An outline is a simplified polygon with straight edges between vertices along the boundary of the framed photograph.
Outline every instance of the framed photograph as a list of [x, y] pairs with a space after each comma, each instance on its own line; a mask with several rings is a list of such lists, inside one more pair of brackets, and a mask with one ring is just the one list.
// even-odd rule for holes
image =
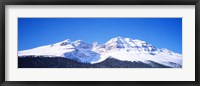
[[26, 0], [11, 0], [7, 1], [1, 1], [1, 53], [0, 61], [1, 81], [1, 85], [6, 86], [37, 85], [46, 86], [51, 85], [55, 86], [64, 85], [114, 85], [118, 86], [131, 85], [141, 86], [146, 85], [153, 85], [184, 86], [199, 86], [199, 56], [198, 52], [199, 46], [199, 26], [200, 4], [199, 0], [164, 0], [160, 1], [154, 0], [129, 1], [115, 0], [114, 1], [98, 0], [94, 1], [90, 0], [52, 0], [48, 1], [44, 0], [38, 1]]

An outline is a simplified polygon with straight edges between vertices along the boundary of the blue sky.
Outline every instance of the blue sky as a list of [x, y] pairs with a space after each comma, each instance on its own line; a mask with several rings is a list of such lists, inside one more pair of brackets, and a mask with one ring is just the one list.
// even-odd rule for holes
[[182, 18], [18, 18], [18, 50], [24, 50], [33, 48], [45, 45], [51, 44], [62, 41], [66, 39], [69, 39], [73, 41], [76, 40], [82, 40], [88, 43], [92, 43], [96, 41], [100, 44], [107, 42], [110, 39], [117, 36], [126, 37], [134, 39], [137, 39], [145, 41], [157, 47], [158, 48], [166, 48], [173, 51], [178, 53], [182, 53]]

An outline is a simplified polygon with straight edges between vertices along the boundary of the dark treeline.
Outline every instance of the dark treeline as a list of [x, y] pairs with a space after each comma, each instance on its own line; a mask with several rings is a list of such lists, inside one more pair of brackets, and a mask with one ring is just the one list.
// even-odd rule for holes
[[19, 57], [18, 60], [18, 68], [168, 68], [170, 67], [166, 66], [153, 62], [150, 62], [150, 64], [148, 64], [140, 62], [121, 61], [116, 59], [110, 58], [109, 58], [102, 62], [94, 64], [84, 63], [78, 62], [74, 60], [69, 59], [60, 57], [39, 57], [31, 56], [27, 56], [25, 57]]

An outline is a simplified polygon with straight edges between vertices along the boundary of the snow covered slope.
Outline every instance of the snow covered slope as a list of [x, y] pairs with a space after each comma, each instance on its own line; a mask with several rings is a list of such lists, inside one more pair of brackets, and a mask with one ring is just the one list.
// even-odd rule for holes
[[100, 59], [100, 55], [97, 53], [93, 51], [91, 51], [93, 47], [92, 46], [92, 45], [86, 43], [80, 40], [79, 40], [72, 42], [68, 39], [67, 40], [54, 44], [43, 46], [28, 50], [20, 51], [18, 52], [18, 56], [37, 56], [54, 57], [63, 57], [72, 59], [77, 60], [81, 62], [89, 62], [87, 63], [91, 62], [96, 61], [99, 59]]
[[98, 63], [103, 61], [107, 59], [108, 58], [112, 58], [123, 61], [140, 62], [149, 63], [149, 65], [151, 61], [154, 62], [164, 65], [172, 67], [177, 67], [177, 65], [182, 65], [182, 55], [171, 51], [166, 49], [158, 49], [154, 46], [144, 41], [138, 40], [134, 40], [130, 38], [127, 38], [118, 37], [110, 39], [107, 43], [100, 45], [96, 44], [98, 43], [88, 44], [80, 40], [75, 41], [71, 41], [68, 39], [64, 41], [49, 45], [39, 47], [32, 49], [20, 51], [18, 52], [18, 56], [37, 56], [56, 57], [62, 57], [76, 60], [80, 62], [93, 63]]

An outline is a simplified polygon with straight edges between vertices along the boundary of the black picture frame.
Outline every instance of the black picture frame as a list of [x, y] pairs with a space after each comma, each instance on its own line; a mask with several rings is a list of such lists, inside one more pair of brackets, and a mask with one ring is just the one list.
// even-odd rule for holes
[[[1, 0], [0, 3], [1, 3], [0, 8], [0, 19], [1, 23], [0, 32], [0, 56], [1, 54], [0, 61], [0, 84], [3, 86], [66, 86], [83, 85], [87, 86], [89, 85], [94, 86], [92, 85], [103, 86], [199, 86], [199, 67], [200, 57], [199, 52], [198, 52], [200, 48], [199, 44], [200, 32], [200, 5], [200, 0]], [[67, 81], [19, 81], [5, 81], [5, 45], [6, 47], [5, 40], [5, 16], [6, 18], [5, 11], [5, 5], [195, 5], [195, 81], [117, 81], [95, 81], [91, 82], [87, 81], [86, 82], [80, 81], [73, 82]]]

